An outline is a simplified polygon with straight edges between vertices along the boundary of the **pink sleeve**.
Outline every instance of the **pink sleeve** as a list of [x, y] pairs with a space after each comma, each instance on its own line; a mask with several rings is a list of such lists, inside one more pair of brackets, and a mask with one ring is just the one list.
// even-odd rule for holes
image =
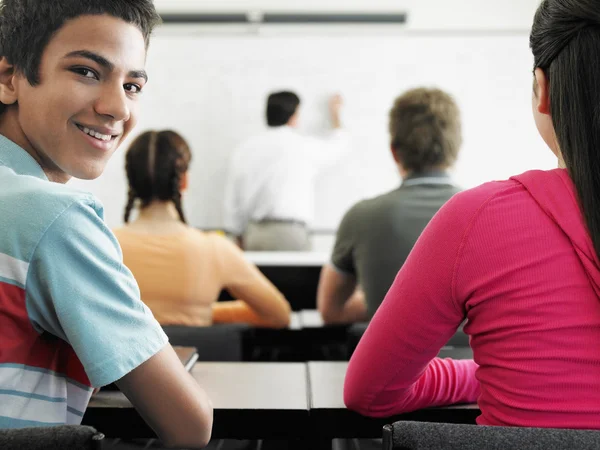
[[475, 402], [479, 394], [479, 384], [474, 376], [477, 366], [473, 360], [456, 360], [435, 358], [439, 351], [456, 331], [466, 315], [463, 302], [454, 298], [453, 281], [461, 249], [475, 219], [487, 202], [498, 189], [496, 182], [455, 195], [438, 213], [423, 232], [366, 331], [350, 361], [345, 381], [344, 398], [347, 407], [365, 415], [382, 417], [434, 406]]

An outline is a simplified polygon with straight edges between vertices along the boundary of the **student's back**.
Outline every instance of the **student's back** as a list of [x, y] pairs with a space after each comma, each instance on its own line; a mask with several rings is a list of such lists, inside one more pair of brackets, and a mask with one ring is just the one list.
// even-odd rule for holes
[[[187, 185], [188, 169], [192, 153], [183, 138], [173, 131], [151, 132], [140, 135], [133, 143], [126, 154], [126, 169], [130, 186], [130, 196], [125, 215], [126, 223], [135, 202], [139, 202], [139, 215], [134, 221], [115, 231], [123, 251], [125, 265], [131, 270], [140, 287], [142, 298], [162, 325], [206, 326], [216, 322], [248, 322], [257, 325], [279, 327], [288, 325], [290, 309], [282, 294], [265, 278], [255, 266], [245, 259], [243, 252], [226, 238], [215, 233], [205, 233], [186, 225], [183, 213], [181, 196]], [[215, 304], [222, 289], [226, 289], [240, 301]]]
[[174, 324], [193, 326], [203, 326], [210, 325], [212, 321], [212, 305], [218, 297], [224, 283], [224, 278], [228, 269], [222, 260], [225, 256], [220, 245], [223, 238], [215, 234], [205, 234], [191, 228], [184, 229], [177, 233], [160, 234], [156, 233], [140, 232], [131, 227], [114, 230], [123, 251], [125, 265], [132, 271], [140, 287], [141, 295], [145, 303], [149, 306], [157, 320], [163, 325]]
[[262, 133], [249, 138], [236, 149], [231, 157], [228, 180], [225, 191], [224, 214], [224, 225], [227, 231], [239, 238], [246, 250], [265, 251], [304, 251], [310, 248], [309, 230], [314, 219], [314, 182], [317, 175], [322, 169], [340, 158], [343, 152], [349, 145], [347, 134], [341, 130], [340, 115], [341, 98], [335, 95], [330, 101], [330, 112], [333, 129], [329, 137], [322, 139], [300, 135], [297, 130], [299, 98], [290, 91], [270, 94], [267, 104], [267, 120], [269, 128]]
[[[376, 315], [367, 339], [352, 361], [354, 365], [379, 360], [383, 361], [357, 376], [355, 369], [350, 371], [346, 383], [349, 391], [361, 384], [367, 391], [379, 393], [367, 408], [367, 395], [360, 401], [363, 413], [384, 415], [407, 409], [416, 409], [436, 404], [477, 401], [483, 414], [476, 421], [485, 425], [528, 426], [571, 428], [597, 428], [600, 415], [600, 351], [592, 343], [600, 339], [600, 266], [583, 220], [579, 216], [575, 189], [565, 170], [528, 172], [506, 181], [490, 183], [456, 195], [442, 209], [425, 230]], [[409, 395], [400, 401], [394, 397], [409, 387], [414, 373], [432, 358], [466, 317], [464, 331], [470, 336], [475, 362], [433, 359], [419, 383], [419, 395]], [[402, 330], [392, 340], [388, 337], [397, 327]], [[382, 328], [382, 318], [395, 318]], [[348, 396], [351, 407], [358, 398]]]
[[[403, 182], [399, 188], [374, 198], [359, 202], [346, 213], [338, 228], [331, 263], [323, 267], [318, 292], [318, 307], [326, 323], [365, 321], [372, 318], [422, 231], [444, 203], [460, 190], [452, 182], [447, 171], [456, 161], [462, 142], [460, 111], [452, 96], [441, 90], [433, 88], [416, 88], [408, 91], [396, 98], [389, 114], [390, 147], [393, 158]], [[357, 282], [363, 290], [355, 290]]]
[[[332, 257], [333, 264], [342, 270], [351, 271], [357, 274], [366, 299], [368, 316], [371, 318], [383, 300], [393, 281], [409, 254], [422, 231], [437, 212], [460, 189], [452, 184], [450, 178], [437, 175], [432, 183], [427, 181], [432, 179], [425, 174], [406, 179], [408, 183], [389, 193], [358, 203], [347, 214], [338, 232], [338, 241]], [[348, 247], [352, 247], [352, 253], [346, 251]], [[411, 179], [420, 183], [410, 183]]]

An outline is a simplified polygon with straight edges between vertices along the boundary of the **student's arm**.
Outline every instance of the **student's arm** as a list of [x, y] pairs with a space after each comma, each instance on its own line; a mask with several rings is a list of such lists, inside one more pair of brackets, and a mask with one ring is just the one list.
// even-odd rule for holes
[[368, 320], [366, 304], [361, 290], [356, 290], [357, 282], [354, 255], [357, 237], [363, 217], [362, 204], [358, 203], [351, 208], [344, 216], [338, 228], [332, 254], [331, 263], [324, 266], [321, 272], [317, 294], [317, 307], [325, 324], [348, 323]]
[[117, 381], [129, 398], [161, 440], [172, 446], [199, 448], [205, 446], [210, 438], [212, 425], [212, 407], [205, 393], [185, 370], [169, 344], [166, 336], [148, 308], [141, 301], [138, 287], [131, 273], [122, 263], [122, 256], [117, 241], [100, 217], [100, 209], [91, 198], [86, 201], [75, 202], [58, 216], [39, 242], [30, 263], [27, 281], [27, 307], [33, 326], [68, 342], [81, 362], [91, 386], [98, 387]]
[[167, 344], [164, 348], [148, 360], [116, 382], [117, 386], [123, 392], [136, 408], [142, 417], [168, 447], [183, 447], [206, 446], [210, 439], [213, 417], [212, 404], [204, 391], [185, 369], [171, 346]]
[[456, 360], [435, 358], [440, 349], [456, 331], [466, 314], [463, 302], [454, 296], [453, 282], [460, 265], [461, 249], [468, 238], [469, 224], [478, 211], [472, 205], [472, 194], [458, 194], [445, 205], [432, 220], [419, 239], [399, 273], [384, 301], [375, 314], [351, 359], [345, 379], [344, 400], [348, 408], [366, 415], [383, 417], [428, 407], [476, 401], [479, 394], [479, 384], [475, 377], [477, 366], [473, 360]]
[[218, 251], [220, 270], [224, 278], [224, 286], [234, 298], [241, 300], [228, 302], [217, 302], [213, 307], [213, 323], [227, 323], [236, 322], [247, 323], [259, 326], [278, 328], [282, 328], [289, 325], [291, 309], [289, 304], [284, 297], [266, 277], [251, 263], [245, 257], [243, 252], [230, 242], [224, 239], [219, 239]]
[[341, 96], [335, 95], [329, 99], [329, 108], [331, 127], [331, 132], [326, 136], [321, 138], [313, 137], [304, 137], [304, 142], [302, 156], [304, 158], [308, 158], [313, 166], [322, 169], [330, 166], [340, 159], [344, 153], [346, 153], [351, 146], [350, 137], [347, 131], [342, 128], [341, 115], [341, 110], [343, 103]]
[[317, 296], [317, 306], [325, 324], [351, 323], [364, 321], [368, 320], [366, 304], [362, 290], [358, 289], [355, 276], [349, 274], [345, 274], [328, 264], [323, 267], [320, 277]]

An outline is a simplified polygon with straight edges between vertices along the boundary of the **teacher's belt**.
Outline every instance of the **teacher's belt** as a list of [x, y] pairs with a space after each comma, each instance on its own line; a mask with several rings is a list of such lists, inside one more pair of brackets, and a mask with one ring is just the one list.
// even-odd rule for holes
[[306, 222], [300, 220], [294, 219], [269, 218], [265, 218], [260, 220], [253, 220], [252, 223], [261, 225], [266, 224], [284, 224], [295, 225], [306, 228], [307, 226]]

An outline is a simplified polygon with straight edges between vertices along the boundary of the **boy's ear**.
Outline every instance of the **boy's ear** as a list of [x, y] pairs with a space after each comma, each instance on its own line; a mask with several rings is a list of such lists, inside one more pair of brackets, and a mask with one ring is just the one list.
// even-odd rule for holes
[[9, 63], [6, 57], [0, 57], [0, 101], [2, 104], [9, 105], [17, 102], [17, 92], [15, 80], [16, 76], [15, 69], [13, 65]]

